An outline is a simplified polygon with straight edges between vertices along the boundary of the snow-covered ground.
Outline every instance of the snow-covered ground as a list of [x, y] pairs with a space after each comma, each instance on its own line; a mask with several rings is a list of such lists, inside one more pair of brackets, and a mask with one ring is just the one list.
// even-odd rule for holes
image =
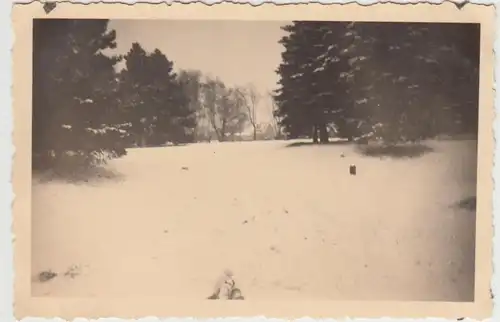
[[[454, 206], [460, 201], [475, 194], [475, 141], [430, 142], [435, 151], [418, 158], [401, 160], [362, 157], [349, 145], [285, 147], [290, 141], [198, 144], [178, 147], [131, 149], [126, 157], [109, 162], [107, 178], [91, 179], [88, 183], [40, 182], [35, 176], [33, 185], [32, 262], [33, 276], [44, 270], [59, 272], [57, 277], [45, 283], [34, 280], [32, 290], [34, 296], [160, 296], [200, 300], [210, 295], [216, 278], [226, 267], [234, 271], [236, 280], [247, 299], [425, 300], [472, 301], [474, 284], [474, 213]], [[348, 166], [356, 163], [358, 172], [356, 176], [349, 176]]]

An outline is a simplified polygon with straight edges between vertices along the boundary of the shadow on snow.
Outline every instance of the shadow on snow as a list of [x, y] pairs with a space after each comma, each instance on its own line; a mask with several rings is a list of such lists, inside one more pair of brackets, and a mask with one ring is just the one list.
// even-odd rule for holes
[[421, 157], [429, 153], [434, 152], [434, 149], [431, 147], [421, 143], [414, 143], [410, 144], [386, 145], [374, 145], [370, 144], [364, 145], [358, 145], [357, 149], [359, 153], [365, 156], [372, 157], [385, 157], [397, 159], [401, 159], [416, 158]]
[[348, 145], [355, 146], [358, 153], [364, 156], [381, 158], [385, 157], [397, 159], [412, 158], [422, 157], [424, 155], [428, 153], [435, 152], [433, 148], [427, 145], [419, 143], [388, 145], [378, 144], [363, 144], [345, 141], [332, 141], [324, 143], [302, 142], [294, 142], [284, 146], [287, 148], [313, 146], [344, 146]]
[[116, 182], [123, 181], [125, 177], [124, 175], [116, 171], [109, 169], [104, 166], [95, 166], [93, 167], [80, 168], [60, 170], [33, 171], [33, 179], [37, 178], [42, 183], [56, 181], [74, 184], [88, 184], [106, 181], [111, 181]]
[[290, 143], [285, 146], [287, 148], [299, 147], [308, 146], [322, 146], [341, 145], [350, 145], [354, 144], [352, 142], [344, 141], [331, 141], [329, 142], [323, 143], [303, 142], [296, 142]]
[[451, 206], [453, 208], [475, 212], [476, 210], [476, 196], [469, 196], [455, 203]]

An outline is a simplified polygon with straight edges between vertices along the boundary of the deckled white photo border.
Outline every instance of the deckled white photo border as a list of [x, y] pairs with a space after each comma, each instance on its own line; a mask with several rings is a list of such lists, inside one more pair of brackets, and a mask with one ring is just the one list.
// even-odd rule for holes
[[[14, 281], [13, 250], [14, 237], [12, 233], [12, 201], [14, 197], [11, 181], [12, 157], [15, 149], [12, 140], [13, 121], [11, 88], [12, 84], [12, 55], [11, 50], [14, 39], [10, 16], [12, 3], [28, 3], [33, 1], [0, 0], [0, 24], [6, 24], [0, 29], [3, 34], [4, 44], [0, 58], [0, 64], [4, 64], [0, 75], [3, 104], [4, 108], [0, 109], [0, 150], [4, 153], [0, 154], [0, 163], [3, 167], [0, 171], [0, 204], [1, 208], [0, 221], [0, 251], [2, 257], [0, 261], [0, 321], [14, 321], [13, 300], [13, 285]], [[274, 1], [231, 1], [256, 5], [266, 2], [273, 2], [277, 4], [288, 3], [305, 3], [314, 1], [290, 1], [279, 0]], [[151, 4], [165, 2], [160, 0], [142, 1], [113, 1], [109, 0], [104, 2], [134, 3], [138, 2]], [[493, 278], [492, 290], [496, 294], [500, 293], [498, 277], [496, 273]], [[495, 306], [494, 313], [490, 321], [500, 321], [500, 309]], [[424, 2], [437, 4], [444, 1], [390, 1], [394, 3], [409, 3]], [[495, 113], [500, 110], [499, 102], [500, 94], [495, 92]], [[497, 128], [499, 121], [495, 118], [494, 124], [495, 136], [495, 142], [500, 139]], [[498, 1], [487, 1], [471, 0], [472, 4], [492, 4]], [[494, 224], [494, 245], [498, 245], [498, 227]], [[494, 166], [492, 179], [495, 180], [500, 171], [499, 166]], [[153, 317], [138, 319], [145, 322], [164, 320]], [[495, 51], [500, 51], [500, 38], [496, 34]], [[367, 1], [358, 0], [358, 4], [373, 4], [379, 2], [375, 0]], [[499, 208], [498, 201], [493, 198], [493, 205], [494, 215]], [[322, 3], [347, 3], [355, 1], [315, 1]], [[500, 68], [495, 60], [495, 80], [500, 74]], [[25, 318], [26, 321], [50, 321], [50, 319]], [[498, 262], [498, 254], [494, 246], [494, 267]], [[232, 321], [243, 322], [251, 318], [231, 318]], [[496, 22], [497, 30], [500, 30], [500, 18], [497, 14]], [[88, 3], [100, 1], [71, 1], [75, 3]], [[499, 158], [496, 143], [494, 161]], [[222, 2], [205, 0], [205, 3], [209, 4]], [[261, 319], [265, 321], [266, 317], [256, 317], [251, 320]], [[110, 321], [122, 321], [119, 319], [102, 319]], [[436, 320], [447, 321], [444, 319], [434, 319], [430, 317], [429, 321]], [[195, 1], [177, 1], [186, 3]], [[497, 222], [495, 214], [493, 224]], [[495, 188], [494, 197], [498, 194]], [[396, 319], [382, 319], [398, 321]], [[86, 319], [77, 319], [82, 322]], [[134, 305], [132, 300], [129, 305]]]

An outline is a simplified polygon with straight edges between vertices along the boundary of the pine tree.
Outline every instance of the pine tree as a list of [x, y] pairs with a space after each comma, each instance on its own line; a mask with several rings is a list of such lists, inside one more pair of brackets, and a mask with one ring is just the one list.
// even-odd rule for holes
[[280, 77], [279, 83], [280, 87], [276, 92], [275, 99], [278, 106], [277, 114], [281, 120], [281, 124], [290, 138], [294, 138], [302, 136], [310, 136], [313, 125], [311, 111], [306, 106], [306, 101], [309, 97], [308, 94], [311, 84], [307, 82], [307, 77], [310, 77], [311, 71], [307, 68], [308, 58], [306, 52], [307, 42], [305, 29], [308, 23], [300, 22], [295, 22], [282, 28], [282, 29], [289, 33], [281, 39], [279, 43], [284, 46], [285, 50], [282, 54], [282, 62], [276, 71]]
[[351, 67], [349, 78], [353, 99], [353, 108], [355, 112], [359, 137], [370, 135], [383, 139], [387, 143], [396, 142], [401, 139], [402, 129], [408, 129], [407, 121], [413, 121], [415, 116], [410, 114], [413, 104], [408, 94], [413, 88], [409, 83], [409, 75], [412, 71], [412, 40], [407, 37], [410, 28], [408, 24], [395, 25], [388, 23], [352, 23], [350, 26], [354, 39], [353, 45], [347, 50]]
[[432, 124], [434, 124], [433, 132], [437, 134], [447, 133], [451, 135], [465, 133], [477, 135], [478, 118], [479, 82], [480, 24], [440, 24], [438, 25], [431, 25], [426, 28], [429, 47], [432, 51], [430, 57], [434, 64], [429, 71], [433, 76], [432, 82], [427, 83], [432, 97], [436, 98], [437, 102], [434, 107], [438, 107], [441, 114], [434, 116]]
[[321, 35], [319, 42], [316, 46], [320, 51], [315, 59], [316, 65], [313, 71], [316, 74], [317, 84], [316, 100], [320, 102], [323, 112], [321, 116], [322, 123], [320, 127], [322, 136], [328, 135], [325, 132], [325, 124], [334, 130], [337, 137], [343, 138], [351, 140], [356, 136], [356, 128], [353, 124], [353, 97], [349, 93], [351, 85], [346, 77], [351, 69], [349, 62], [349, 56], [345, 54], [353, 41], [353, 37], [350, 32], [349, 28], [350, 24], [346, 22], [324, 22], [319, 27], [319, 31]]
[[343, 22], [305, 21], [294, 23], [283, 28], [289, 34], [280, 41], [286, 49], [282, 55], [283, 61], [277, 71], [280, 77], [279, 88], [276, 93], [275, 98], [279, 108], [277, 114], [282, 120], [282, 124], [293, 137], [312, 134], [314, 142], [327, 142], [329, 136], [327, 128], [332, 127], [336, 130], [338, 136], [350, 138], [355, 134], [350, 127], [351, 107], [351, 98], [348, 94], [349, 83], [343, 79], [349, 70], [348, 57], [343, 53], [344, 49], [352, 41], [346, 36], [348, 24]]
[[110, 158], [126, 155], [123, 142], [127, 135], [127, 124], [120, 122], [119, 111], [116, 98], [117, 85], [114, 67], [121, 58], [117, 56], [106, 56], [102, 51], [115, 48], [116, 33], [107, 29], [108, 20], [90, 19], [34, 19], [33, 31], [33, 168], [55, 168], [70, 157], [81, 166], [88, 166], [103, 162]]
[[125, 55], [126, 69], [121, 72], [121, 90], [123, 105], [129, 120], [132, 125], [132, 132], [141, 146], [148, 145], [159, 145], [169, 142], [176, 144], [189, 142], [193, 141], [194, 129], [196, 125], [196, 111], [190, 109], [189, 98], [177, 76], [173, 71], [173, 64], [158, 48], [149, 55], [138, 43], [134, 43], [129, 52]]
[[479, 27], [461, 24], [385, 23], [353, 23], [309, 22], [301, 21], [282, 28], [289, 33], [280, 40], [285, 49], [277, 72], [280, 76], [279, 87], [274, 96], [278, 109], [276, 113], [290, 137], [306, 136], [312, 127], [313, 142], [318, 142], [318, 129], [320, 141], [324, 142], [328, 139], [325, 127], [332, 126], [338, 136], [349, 139], [372, 137], [389, 145], [404, 142], [413, 142], [443, 134], [471, 133], [477, 131], [477, 121], [479, 42]]
[[[444, 133], [452, 134], [459, 130], [456, 125], [463, 120], [458, 111], [466, 110], [473, 114], [477, 107], [477, 92], [473, 89], [477, 83], [476, 63], [467, 63], [466, 54], [458, 53], [454, 48], [464, 41], [456, 38], [465, 31], [457, 24], [437, 24], [407, 23], [403, 24], [389, 23], [365, 23], [352, 25], [357, 38], [352, 49], [353, 71], [353, 81], [358, 110], [363, 111], [361, 118], [366, 125], [365, 132], [370, 132], [388, 144], [425, 139]], [[462, 109], [456, 106], [464, 106], [464, 102], [469, 102], [468, 109]], [[476, 101], [476, 108], [469, 103]], [[362, 61], [359, 57], [367, 57]]]

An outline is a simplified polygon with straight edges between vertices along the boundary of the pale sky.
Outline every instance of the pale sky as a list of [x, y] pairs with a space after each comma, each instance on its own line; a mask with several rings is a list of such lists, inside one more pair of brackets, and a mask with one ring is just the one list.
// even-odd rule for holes
[[[117, 53], [124, 54], [130, 49], [133, 42], [139, 42], [148, 53], [158, 47], [168, 58], [174, 62], [174, 69], [196, 69], [207, 75], [220, 78], [225, 84], [242, 86], [252, 83], [262, 95], [271, 90], [276, 89], [278, 78], [275, 71], [281, 61], [281, 53], [284, 49], [278, 42], [285, 33], [279, 28], [289, 22], [269, 21], [228, 21], [146, 20], [111, 20], [108, 28], [116, 30], [117, 36]], [[271, 110], [269, 98], [264, 96], [258, 110], [257, 121], [269, 122], [271, 118]]]

